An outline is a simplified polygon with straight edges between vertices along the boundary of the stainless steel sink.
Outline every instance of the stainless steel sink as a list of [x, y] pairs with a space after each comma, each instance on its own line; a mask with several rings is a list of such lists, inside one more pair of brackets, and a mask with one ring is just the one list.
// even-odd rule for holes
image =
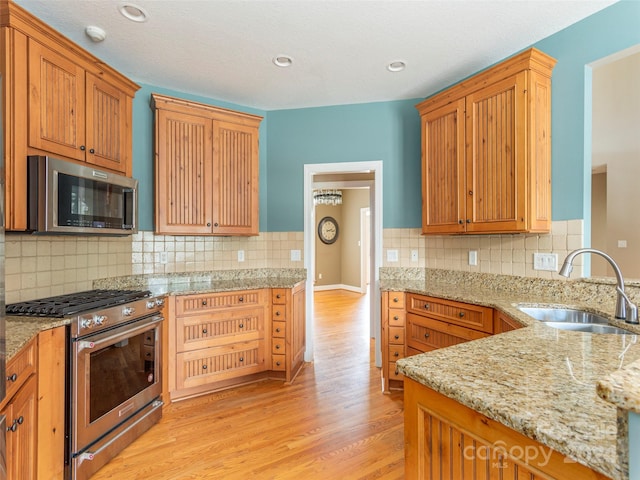
[[608, 324], [607, 318], [594, 313], [575, 309], [565, 308], [518, 306], [519, 310], [535, 319], [540, 321], [551, 327], [564, 330], [603, 334], [634, 334], [633, 332], [614, 326]]
[[519, 310], [537, 320], [545, 322], [581, 323], [594, 324], [608, 324], [608, 320], [604, 317], [597, 314], [580, 310], [565, 308], [535, 307], [518, 307]]

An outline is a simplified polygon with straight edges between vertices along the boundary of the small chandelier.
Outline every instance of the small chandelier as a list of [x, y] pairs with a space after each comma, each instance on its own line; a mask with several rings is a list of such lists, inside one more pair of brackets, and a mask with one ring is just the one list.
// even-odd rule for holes
[[314, 191], [314, 205], [329, 205], [333, 206], [342, 204], [342, 191], [333, 189], [321, 189]]

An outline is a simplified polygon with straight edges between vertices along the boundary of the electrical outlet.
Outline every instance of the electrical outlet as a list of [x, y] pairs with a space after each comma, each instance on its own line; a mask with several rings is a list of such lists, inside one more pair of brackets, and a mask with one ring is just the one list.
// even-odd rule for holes
[[291, 261], [301, 261], [301, 251], [299, 250], [290, 250], [290, 257]]
[[413, 262], [417, 262], [419, 258], [418, 251], [419, 250], [411, 250], [411, 261]]
[[470, 250], [468, 253], [468, 264], [471, 266], [477, 266], [478, 264], [478, 252], [474, 250]]
[[558, 255], [551, 253], [533, 253], [533, 270], [558, 271]]
[[160, 264], [167, 264], [168, 262], [168, 257], [167, 252], [160, 252], [159, 258]]
[[244, 262], [245, 260], [245, 254], [244, 250], [238, 250], [238, 252], [237, 256], [238, 262]]
[[393, 250], [389, 249], [391, 250], [387, 250], [387, 261], [390, 262], [398, 262], [398, 250]]

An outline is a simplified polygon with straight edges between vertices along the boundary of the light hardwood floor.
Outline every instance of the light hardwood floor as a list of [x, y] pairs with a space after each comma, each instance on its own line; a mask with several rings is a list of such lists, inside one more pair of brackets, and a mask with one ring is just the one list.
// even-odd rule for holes
[[369, 304], [367, 296], [339, 290], [315, 292], [315, 361], [305, 366], [292, 385], [286, 386], [280, 381], [266, 381], [172, 404], [166, 411], [161, 422], [128, 447], [94, 476], [92, 480], [117, 479], [155, 479], [159, 480], [196, 479], [290, 479], [302, 480], [377, 479], [402, 479], [404, 475], [403, 406], [402, 393], [382, 394], [379, 369], [373, 366], [372, 342], [368, 336]]

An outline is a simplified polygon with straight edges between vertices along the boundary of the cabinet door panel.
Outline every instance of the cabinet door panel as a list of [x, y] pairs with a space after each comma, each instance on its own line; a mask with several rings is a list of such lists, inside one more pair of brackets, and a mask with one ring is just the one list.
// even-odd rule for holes
[[423, 233], [450, 233], [465, 232], [465, 169], [464, 165], [465, 157], [465, 122], [464, 113], [465, 103], [463, 99], [422, 116], [423, 161], [422, 168], [422, 180], [423, 196], [422, 201]]
[[24, 386], [17, 393], [3, 413], [7, 415], [6, 421], [7, 425], [6, 440], [7, 467], [7, 480], [30, 480], [36, 478], [36, 447], [37, 425], [37, 381], [35, 376], [31, 376]]
[[164, 110], [157, 110], [156, 120], [160, 126], [157, 130], [156, 147], [156, 232], [171, 234], [181, 233], [188, 234], [202, 234], [211, 233], [212, 157], [211, 120], [203, 117]]
[[467, 216], [471, 221], [467, 225], [467, 232], [498, 231], [513, 231], [525, 229], [526, 197], [526, 124], [526, 74], [523, 72], [492, 85], [467, 96], [466, 103], [467, 118], [466, 123], [468, 169], [467, 170]]
[[29, 145], [35, 148], [79, 160], [85, 160], [85, 152], [80, 148], [85, 146], [85, 105], [84, 101], [85, 89], [85, 72], [81, 67], [50, 49], [30, 39], [29, 47]]
[[86, 78], [86, 144], [87, 162], [96, 165], [125, 173], [130, 147], [128, 118], [127, 111], [128, 97], [120, 90], [110, 85], [94, 75], [87, 73]]
[[216, 216], [213, 222], [213, 234], [258, 235], [258, 141], [257, 136], [259, 131], [255, 128], [223, 121], [213, 121], [214, 153], [213, 184], [217, 186], [216, 190], [213, 194], [213, 210]]

